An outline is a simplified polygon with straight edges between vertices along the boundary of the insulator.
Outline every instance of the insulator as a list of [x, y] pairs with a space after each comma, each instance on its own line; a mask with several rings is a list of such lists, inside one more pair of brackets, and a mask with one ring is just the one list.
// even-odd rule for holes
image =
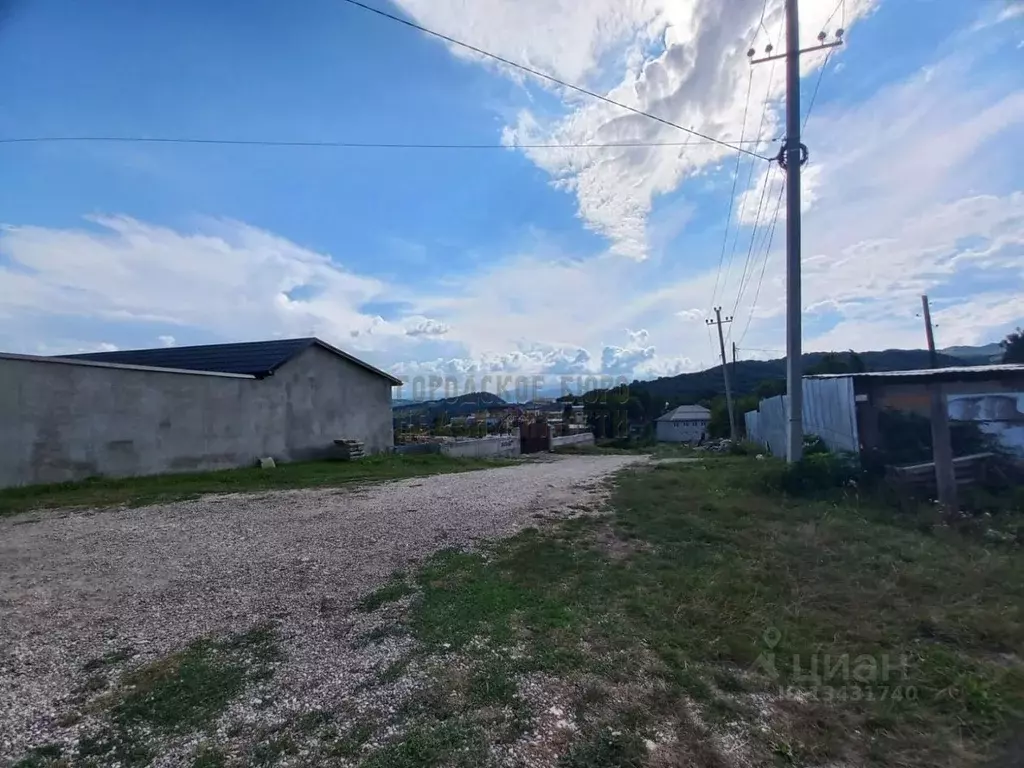
[[765, 49], [765, 54], [770, 54], [774, 47], [770, 44], [768, 44]]
[[817, 39], [821, 42], [824, 42], [827, 36], [824, 30], [818, 33]]
[[755, 55], [756, 52], [754, 48], [750, 48], [747, 53], [747, 56], [751, 58]]
[[835, 34], [836, 38], [842, 39], [841, 38], [843, 37], [845, 30], [842, 28], [840, 28], [836, 30]]

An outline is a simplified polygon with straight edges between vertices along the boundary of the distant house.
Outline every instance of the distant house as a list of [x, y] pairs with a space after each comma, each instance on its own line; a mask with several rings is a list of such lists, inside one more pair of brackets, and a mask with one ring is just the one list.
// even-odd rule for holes
[[706, 437], [711, 414], [708, 409], [698, 405], [682, 405], [660, 417], [656, 423], [656, 439], [660, 442], [698, 442]]
[[74, 480], [97, 475], [124, 476], [251, 466], [259, 456], [285, 461], [331, 456], [337, 440], [361, 440], [367, 453], [386, 451], [393, 446], [391, 393], [400, 380], [317, 338], [302, 338], [258, 342], [118, 351], [60, 357], [44, 357], [0, 353], [0, 374], [4, 395], [0, 400], [0, 487]]

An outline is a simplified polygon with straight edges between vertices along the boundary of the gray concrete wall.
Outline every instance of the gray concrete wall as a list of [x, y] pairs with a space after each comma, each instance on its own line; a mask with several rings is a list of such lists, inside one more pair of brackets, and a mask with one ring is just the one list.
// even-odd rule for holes
[[521, 454], [521, 447], [519, 435], [483, 438], [462, 440], [441, 444], [441, 453], [453, 457], [472, 457], [476, 458], [495, 457], [513, 457]]
[[571, 435], [556, 437], [552, 437], [550, 441], [552, 449], [572, 445], [593, 445], [595, 441], [593, 433], [586, 432]]
[[0, 357], [0, 487], [72, 480], [98, 475], [124, 476], [249, 466], [260, 455], [286, 461], [331, 455], [334, 438], [363, 439], [368, 453], [388, 450], [393, 443], [390, 382], [315, 346], [266, 379], [64, 363], [38, 358]]

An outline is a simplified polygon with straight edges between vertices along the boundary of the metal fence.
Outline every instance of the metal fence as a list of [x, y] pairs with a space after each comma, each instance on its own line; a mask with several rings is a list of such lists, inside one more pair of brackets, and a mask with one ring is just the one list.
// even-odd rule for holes
[[[857, 427], [853, 381], [850, 377], [829, 379], [804, 379], [803, 384], [803, 406], [802, 411], [805, 434], [817, 435], [831, 450], [855, 452], [859, 451], [859, 439]], [[783, 395], [761, 401], [758, 410], [747, 412], [744, 416], [748, 440], [762, 444], [773, 455], [784, 457], [786, 452], [786, 430], [788, 407], [788, 396]]]

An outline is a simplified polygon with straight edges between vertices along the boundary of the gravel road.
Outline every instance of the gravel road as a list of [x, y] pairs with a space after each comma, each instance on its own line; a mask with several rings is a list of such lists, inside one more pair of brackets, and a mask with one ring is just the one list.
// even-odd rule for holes
[[442, 548], [472, 544], [477, 539], [505, 536], [537, 522], [537, 515], [571, 513], [571, 506], [594, 505], [601, 497], [601, 479], [639, 458], [628, 456], [568, 456], [477, 472], [441, 475], [349, 489], [324, 489], [210, 496], [197, 500], [133, 509], [30, 513], [0, 521], [0, 764], [19, 757], [28, 747], [54, 741], [74, 745], [79, 725], [57, 725], [63, 705], [82, 678], [82, 664], [117, 649], [130, 648], [132, 665], [166, 654], [205, 633], [239, 631], [267, 618], [280, 622], [291, 669], [276, 676], [291, 693], [291, 706], [302, 706], [295, 697], [342, 697], [372, 659], [355, 659], [349, 649], [354, 600], [386, 582], [390, 574]]

